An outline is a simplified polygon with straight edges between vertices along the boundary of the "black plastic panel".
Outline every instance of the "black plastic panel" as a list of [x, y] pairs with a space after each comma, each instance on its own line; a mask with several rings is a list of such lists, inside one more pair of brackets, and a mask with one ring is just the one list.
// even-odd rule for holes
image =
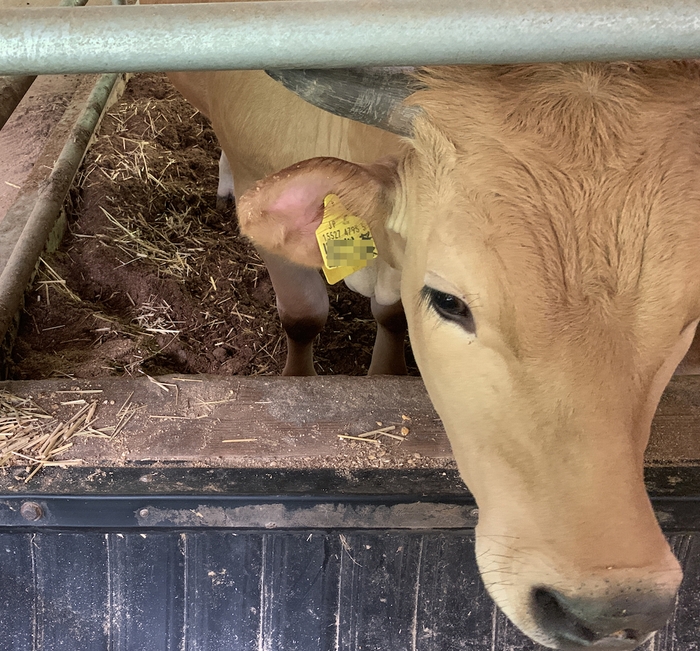
[[[92, 479], [72, 469], [60, 475], [47, 474], [33, 486], [7, 485], [0, 499], [0, 651], [505, 651], [542, 651], [527, 639], [494, 607], [481, 582], [474, 557], [474, 528], [477, 516], [473, 499], [457, 477], [447, 472], [401, 471], [386, 474], [173, 468], [91, 469]], [[684, 468], [649, 469], [655, 511], [686, 571], [674, 618], [644, 649], [648, 651], [700, 651], [700, 497], [692, 491], [698, 479]], [[52, 492], [58, 483], [74, 492]]]
[[[186, 532], [112, 533], [47, 533], [0, 534], [0, 609], [0, 646], [4, 649], [159, 651], [191, 650], [204, 651], [331, 651], [390, 650], [447, 651], [451, 649], [529, 651], [541, 648], [524, 638], [494, 607], [478, 579], [471, 532], [404, 533], [393, 531], [350, 531], [343, 533], [311, 531], [281, 532], [190, 531]], [[700, 638], [698, 561], [700, 548], [696, 534], [672, 538], [686, 566], [687, 578], [681, 592], [677, 613], [667, 628], [656, 636], [654, 651], [697, 651]]]

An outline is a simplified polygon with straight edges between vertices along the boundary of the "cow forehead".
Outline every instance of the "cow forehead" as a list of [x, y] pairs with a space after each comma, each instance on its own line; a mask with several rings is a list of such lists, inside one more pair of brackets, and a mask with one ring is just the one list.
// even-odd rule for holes
[[700, 272], [700, 227], [695, 216], [700, 214], [700, 203], [674, 206], [671, 190], [666, 201], [645, 201], [639, 197], [609, 204], [603, 201], [569, 210], [567, 204], [555, 202], [515, 201], [487, 192], [482, 195], [473, 190], [445, 205], [436, 197], [430, 209], [430, 224], [419, 240], [424, 248], [423, 276], [415, 279], [420, 284], [433, 273], [447, 282], [435, 289], [461, 295], [474, 309], [478, 323], [484, 319], [506, 335], [515, 347], [534, 350], [550, 347], [551, 337], [566, 334], [580, 345], [613, 337], [628, 341], [639, 339], [641, 347], [653, 348], [679, 333], [685, 324], [700, 315], [700, 293], [696, 280]]
[[[542, 298], [560, 308], [593, 302], [640, 301], [648, 297], [658, 301], [669, 281], [684, 281], [699, 272], [697, 251], [700, 244], [700, 178], [696, 172], [689, 174], [682, 169], [646, 174], [633, 170], [629, 172], [613, 172], [605, 179], [576, 179], [551, 169], [524, 170], [524, 162], [512, 160], [503, 160], [503, 167], [490, 171], [480, 165], [474, 173], [469, 161], [459, 161], [454, 169], [436, 182], [434, 197], [422, 196], [427, 205], [419, 207], [422, 239], [426, 244], [429, 263], [469, 268], [478, 262], [484, 271], [499, 273], [511, 287], [518, 278], [543, 294]], [[497, 175], [510, 172], [511, 179], [497, 179]], [[447, 185], [457, 186], [448, 192], [442, 190]]]
[[[626, 145], [633, 142], [635, 134], [644, 147], [667, 137], [665, 131], [683, 129], [685, 122], [694, 132], [700, 105], [700, 62], [667, 62], [625, 63], [583, 63], [506, 66], [459, 66], [424, 69], [422, 73], [423, 90], [414, 94], [409, 101], [419, 105], [459, 149], [480, 149], [479, 137], [500, 139], [506, 133], [512, 148], [522, 148], [527, 140], [540, 143], [563, 162], [575, 165], [582, 161], [587, 165], [603, 163], [616, 156], [624, 158]], [[639, 126], [654, 123], [658, 130], [638, 133]]]
[[[458, 71], [465, 76], [456, 86], [459, 99], [449, 108], [438, 100], [447, 91], [439, 84], [421, 98], [429, 118], [418, 124], [416, 142], [416, 218], [411, 229], [427, 247], [426, 264], [439, 273], [454, 274], [453, 283], [465, 282], [465, 295], [475, 290], [473, 276], [489, 280], [490, 292], [506, 289], [521, 310], [532, 306], [557, 328], [568, 313], [575, 318], [593, 311], [631, 313], [653, 317], [677, 309], [679, 319], [690, 319], [697, 307], [697, 291], [689, 282], [700, 270], [696, 249], [700, 243], [700, 144], [697, 103], [687, 87], [699, 88], [695, 74], [676, 74], [677, 100], [668, 101], [669, 79], [659, 77], [657, 67], [635, 71], [602, 64], [595, 66], [558, 66], [555, 76], [549, 66], [533, 67], [525, 83], [521, 74], [510, 86], [478, 72]], [[568, 99], [586, 97], [585, 125], [578, 104]], [[557, 137], [545, 137], [557, 127]], [[654, 94], [663, 84], [665, 95]]]

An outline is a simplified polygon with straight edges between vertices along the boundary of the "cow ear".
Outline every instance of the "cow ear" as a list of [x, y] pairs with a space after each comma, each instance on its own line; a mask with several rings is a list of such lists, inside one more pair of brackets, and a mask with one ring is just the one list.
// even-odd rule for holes
[[384, 225], [391, 214], [395, 194], [399, 183], [396, 162], [388, 160], [368, 165], [361, 165], [334, 158], [315, 158], [298, 163], [260, 181], [240, 198], [237, 208], [241, 231], [264, 249], [303, 266], [321, 268], [322, 260], [315, 233], [322, 220], [324, 199], [329, 194], [336, 194], [348, 210], [368, 223], [380, 255], [391, 264], [389, 247]]

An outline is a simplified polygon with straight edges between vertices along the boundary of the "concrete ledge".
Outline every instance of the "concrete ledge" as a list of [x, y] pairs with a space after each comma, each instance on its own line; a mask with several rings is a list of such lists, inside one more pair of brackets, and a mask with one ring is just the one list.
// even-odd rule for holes
[[[97, 401], [94, 429], [119, 427], [114, 439], [80, 438], [60, 458], [80, 459], [83, 466], [119, 466], [148, 463], [189, 465], [199, 467], [238, 467], [366, 469], [375, 468], [454, 468], [449, 442], [420, 378], [392, 377], [330, 377], [302, 378], [195, 376], [80, 379], [0, 382], [0, 390], [31, 399], [49, 414], [65, 422], [84, 404]], [[700, 462], [700, 376], [674, 378], [661, 400], [646, 457], [649, 465], [693, 466]], [[379, 444], [341, 438], [345, 435], [355, 436], [383, 427], [396, 427], [388, 433], [400, 439], [381, 435]]]

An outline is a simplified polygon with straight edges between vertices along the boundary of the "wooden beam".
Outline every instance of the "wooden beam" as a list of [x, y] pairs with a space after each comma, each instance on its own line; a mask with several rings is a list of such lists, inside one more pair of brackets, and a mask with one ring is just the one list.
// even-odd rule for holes
[[[219, 467], [299, 467], [382, 468], [451, 467], [453, 463], [447, 437], [419, 378], [390, 378], [327, 377], [307, 378], [190, 376], [170, 376], [157, 378], [103, 378], [91, 380], [54, 380], [0, 383], [0, 388], [17, 396], [28, 397], [58, 419], [66, 421], [87, 401], [98, 401], [94, 429], [114, 428], [123, 423], [113, 440], [84, 437], [62, 456], [81, 459], [87, 465], [120, 465], [145, 461], [190, 463]], [[363, 434], [380, 428], [386, 430], [362, 441]]]
[[[67, 379], [0, 383], [0, 389], [18, 396], [30, 397], [42, 408], [60, 420], [68, 420], [84, 401], [98, 401], [94, 429], [121, 427], [113, 439], [81, 438], [62, 456], [80, 459], [87, 466], [124, 465], [147, 461], [167, 463], [174, 462], [213, 467], [370, 468], [449, 468], [454, 466], [447, 438], [420, 379], [396, 377], [330, 377], [302, 378], [194, 376], [171, 376], [156, 378], [107, 378], [76, 380]], [[687, 465], [700, 461], [700, 377], [674, 378], [663, 397], [655, 420], [646, 460], [651, 464]], [[365, 432], [393, 426], [393, 430], [377, 434], [378, 442], [357, 440]]]

